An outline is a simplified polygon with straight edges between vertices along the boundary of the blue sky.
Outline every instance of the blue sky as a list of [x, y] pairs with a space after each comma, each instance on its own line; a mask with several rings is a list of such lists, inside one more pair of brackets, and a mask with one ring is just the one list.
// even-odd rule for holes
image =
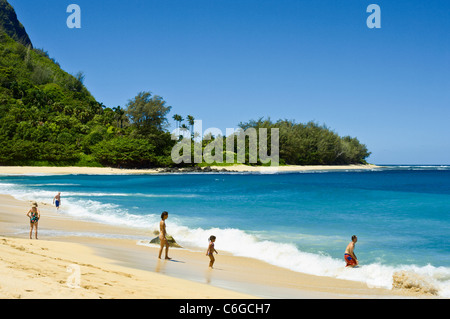
[[[140, 91], [149, 91], [161, 96], [173, 107], [170, 117], [177, 113], [185, 117], [189, 114], [203, 121], [203, 128], [217, 127], [222, 130], [235, 127], [239, 122], [269, 116], [272, 120], [289, 119], [304, 123], [312, 120], [326, 125], [341, 135], [355, 136], [374, 153], [367, 161], [377, 164], [450, 164], [450, 36], [450, 2], [446, 0], [422, 1], [336, 0], [189, 0], [10, 0], [35, 47], [44, 49], [70, 73], [84, 72], [86, 86], [98, 101], [110, 107], [123, 106]], [[73, 2], [81, 7], [82, 29], [68, 29], [66, 7]], [[381, 7], [381, 29], [368, 29], [366, 7], [373, 2]]]

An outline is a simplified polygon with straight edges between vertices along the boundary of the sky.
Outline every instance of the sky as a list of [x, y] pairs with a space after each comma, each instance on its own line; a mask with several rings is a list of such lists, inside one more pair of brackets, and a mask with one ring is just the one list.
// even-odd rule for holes
[[[122, 106], [143, 90], [163, 97], [172, 110], [169, 116], [172, 126], [174, 114], [191, 115], [202, 121], [203, 129], [215, 127], [225, 132], [226, 128], [236, 128], [239, 123], [263, 117], [273, 120], [286, 119], [302, 123], [313, 121], [327, 126], [341, 136], [357, 137], [372, 153], [367, 162], [377, 164], [450, 164], [450, 0], [395, 0], [340, 0], [133, 0], [8, 0], [15, 9], [35, 48], [42, 48], [69, 73], [84, 72], [84, 84], [96, 99], [109, 107]], [[81, 9], [81, 29], [67, 27], [67, 6], [77, 4]], [[380, 7], [381, 28], [370, 29], [367, 25], [367, 7], [373, 3]]]

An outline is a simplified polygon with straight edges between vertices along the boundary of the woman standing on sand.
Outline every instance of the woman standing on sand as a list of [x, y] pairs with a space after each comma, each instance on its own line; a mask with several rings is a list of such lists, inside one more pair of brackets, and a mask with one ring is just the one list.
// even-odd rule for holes
[[160, 228], [160, 235], [159, 233], [160, 244], [159, 259], [161, 259], [161, 256], [164, 246], [166, 247], [165, 255], [165, 259], [169, 260], [172, 258], [168, 257], [169, 243], [166, 237], [166, 226], [165, 221], [168, 217], [168, 212], [164, 211], [161, 215]]
[[36, 202], [35, 201], [32, 205], [32, 207], [27, 214], [27, 215], [30, 219], [30, 233], [29, 235], [31, 240], [32, 238], [33, 227], [34, 229], [35, 227], [35, 238], [38, 239], [38, 222], [40, 218], [40, 213], [38, 209], [37, 208], [38, 206]]

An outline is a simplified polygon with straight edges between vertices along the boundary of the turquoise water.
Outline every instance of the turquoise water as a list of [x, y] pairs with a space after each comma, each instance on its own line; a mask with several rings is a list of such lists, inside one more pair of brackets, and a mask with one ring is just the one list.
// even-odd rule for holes
[[[438, 288], [443, 296], [450, 295], [450, 166], [403, 166], [369, 171], [321, 172], [273, 174], [186, 174], [100, 176], [79, 175], [57, 176], [0, 176], [0, 193], [9, 194], [18, 198], [50, 202], [57, 191], [62, 192], [63, 206], [61, 213], [78, 218], [149, 229], [149, 234], [158, 228], [161, 211], [168, 210], [167, 231], [183, 246], [204, 249], [209, 235], [217, 235], [216, 247], [234, 254], [257, 258], [292, 270], [319, 275], [363, 281], [374, 286], [390, 288], [393, 273], [402, 270], [419, 274]], [[343, 252], [353, 234], [359, 236], [355, 251], [362, 267], [353, 273], [344, 267]]]

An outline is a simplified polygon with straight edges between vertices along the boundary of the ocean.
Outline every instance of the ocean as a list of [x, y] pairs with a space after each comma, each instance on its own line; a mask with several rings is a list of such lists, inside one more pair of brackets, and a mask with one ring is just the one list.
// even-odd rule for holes
[[[148, 230], [148, 238], [136, 238], [137, 243], [147, 243], [158, 228], [161, 212], [168, 211], [167, 231], [180, 245], [190, 249], [204, 251], [210, 235], [216, 235], [216, 250], [229, 252], [237, 256], [247, 256], [298, 272], [364, 282], [369, 286], [391, 289], [394, 274], [402, 272], [418, 285], [428, 285], [434, 287], [441, 297], [450, 297], [450, 166], [389, 166], [372, 170], [342, 171], [318, 171], [295, 173], [262, 174], [258, 173], [201, 173], [142, 175], [31, 175], [0, 175], [0, 192], [22, 200], [34, 200], [51, 203], [56, 192], [62, 192], [62, 206], [60, 213], [69, 217]], [[359, 236], [355, 251], [361, 266], [356, 269], [345, 268], [344, 251], [353, 234]], [[56, 235], [50, 230], [40, 230], [41, 237]]]

